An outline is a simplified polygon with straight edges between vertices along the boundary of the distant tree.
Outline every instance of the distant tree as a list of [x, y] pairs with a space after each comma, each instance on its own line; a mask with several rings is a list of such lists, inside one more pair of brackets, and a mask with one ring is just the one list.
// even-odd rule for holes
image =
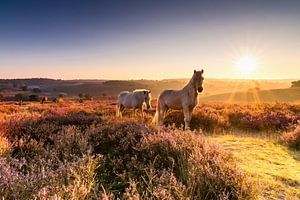
[[84, 98], [87, 100], [92, 100], [92, 96], [88, 94], [85, 94]]
[[293, 81], [292, 84], [291, 88], [292, 87], [300, 87], [300, 80], [296, 81]]
[[78, 95], [80, 99], [83, 99], [84, 97], [84, 93], [81, 93]]
[[28, 94], [24, 93], [17, 93], [15, 96], [15, 100], [20, 101], [28, 101], [29, 99], [29, 98]]
[[31, 90], [35, 93], [41, 93], [42, 92], [40, 88], [34, 88]]
[[82, 93], [81, 93], [78, 95], [79, 97], [82, 101], [85, 100], [92, 100], [92, 96], [88, 94]]
[[13, 82], [13, 87], [16, 88], [18, 87], [18, 83], [17, 82]]
[[28, 89], [27, 85], [23, 85], [20, 87], [22, 91], [27, 91]]
[[33, 94], [29, 96], [29, 101], [40, 101], [40, 97], [38, 96], [39, 95]]

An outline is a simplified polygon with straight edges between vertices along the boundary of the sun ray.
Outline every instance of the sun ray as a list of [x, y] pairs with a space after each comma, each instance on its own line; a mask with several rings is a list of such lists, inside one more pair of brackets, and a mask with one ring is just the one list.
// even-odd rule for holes
[[240, 83], [241, 82], [237, 81], [234, 88], [233, 89], [233, 90], [229, 97], [227, 101], [227, 103], [232, 103], [235, 97], [237, 91], [240, 85]]

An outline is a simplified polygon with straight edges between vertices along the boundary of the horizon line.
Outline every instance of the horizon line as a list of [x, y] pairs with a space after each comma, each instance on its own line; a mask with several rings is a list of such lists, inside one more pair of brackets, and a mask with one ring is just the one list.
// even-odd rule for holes
[[[41, 77], [30, 77], [32, 78], [26, 77], [17, 77], [15, 78], [0, 78], [0, 80], [21, 80], [40, 79], [61, 80], [64, 81], [142, 81], [140, 80], [149, 81], [156, 81], [171, 80], [190, 79], [190, 76], [189, 78], [185, 77], [179, 78], [173, 78], [155, 79], [147, 79], [143, 78], [137, 79], [110, 79], [92, 78], [83, 78], [65, 79], [59, 78]], [[221, 78], [207, 77], [204, 79], [215, 80], [237, 80], [244, 81], [259, 80], [263, 81], [265, 80], [269, 81], [276, 80], [300, 80], [300, 78], [267, 78], [263, 79], [257, 78], [259, 79], [251, 78]]]

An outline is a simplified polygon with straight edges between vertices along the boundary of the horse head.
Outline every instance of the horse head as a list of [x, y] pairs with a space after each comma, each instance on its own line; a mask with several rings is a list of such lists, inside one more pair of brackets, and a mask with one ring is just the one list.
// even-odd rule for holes
[[151, 90], [145, 90], [144, 93], [144, 99], [147, 106], [147, 109], [150, 109], [151, 107], [151, 102], [150, 104], [151, 100]]
[[194, 70], [194, 74], [193, 78], [194, 80], [195, 86], [198, 92], [201, 93], [203, 90], [203, 81], [204, 79], [203, 75], [204, 71], [203, 69], [199, 71]]

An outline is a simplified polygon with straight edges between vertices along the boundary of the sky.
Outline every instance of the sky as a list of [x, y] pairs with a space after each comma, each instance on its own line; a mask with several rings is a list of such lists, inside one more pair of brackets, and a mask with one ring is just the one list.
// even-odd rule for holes
[[[0, 0], [0, 78], [28, 78], [39, 77], [61, 79], [150, 79], [183, 78], [191, 77], [194, 69], [204, 69], [205, 77], [212, 78], [286, 79], [291, 78], [295, 79], [300, 77], [300, 1], [296, 0], [247, 0], [243, 1], [225, 0], [190, 1], [178, 0], [127, 0], [110, 0], [104, 1], [88, 0]], [[252, 70], [242, 69], [250, 66], [241, 66], [240, 60], [250, 57], [251, 63], [255, 65]]]

